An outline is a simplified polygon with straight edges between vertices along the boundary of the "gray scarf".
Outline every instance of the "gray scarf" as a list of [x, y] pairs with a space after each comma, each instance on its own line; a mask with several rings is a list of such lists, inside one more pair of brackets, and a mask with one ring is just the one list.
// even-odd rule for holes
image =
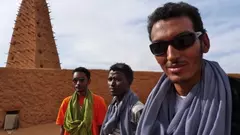
[[130, 122], [131, 118], [131, 109], [136, 102], [138, 101], [138, 98], [130, 89], [123, 98], [121, 102], [116, 106], [115, 98], [113, 98], [113, 100], [109, 107], [107, 114], [103, 123], [100, 135], [106, 135], [111, 134], [117, 127], [117, 125], [120, 121], [120, 129], [121, 135], [132, 135], [134, 134], [132, 128], [132, 123]]
[[145, 105], [145, 109], [144, 109], [139, 121], [136, 133], [136, 135], [230, 135], [231, 129], [231, 125], [232, 103], [231, 91], [229, 82], [228, 77], [225, 73], [221, 68], [218, 63], [205, 60], [203, 60], [203, 69], [202, 78], [200, 82], [194, 86], [185, 99], [178, 110], [175, 114], [176, 95], [174, 91], [174, 87], [172, 83], [164, 73], [150, 94]]

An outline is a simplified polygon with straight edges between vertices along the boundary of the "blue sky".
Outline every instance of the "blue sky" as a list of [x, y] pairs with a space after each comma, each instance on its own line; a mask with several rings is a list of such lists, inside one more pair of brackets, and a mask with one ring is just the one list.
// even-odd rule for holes
[[[53, 29], [55, 33], [56, 41], [62, 68], [65, 69], [72, 69], [78, 66], [84, 66], [91, 69], [107, 69], [116, 62], [124, 62], [130, 65], [134, 70], [141, 71], [162, 71], [150, 52], [148, 45], [149, 43], [146, 26], [146, 22], [147, 16], [157, 7], [168, 1], [164, 0], [123, 0], [119, 1], [107, 0], [48, 0], [50, 6]], [[210, 50], [204, 57], [207, 59], [219, 62], [219, 63], [227, 73], [240, 73], [240, 63], [238, 59], [240, 58], [240, 46], [239, 42], [240, 30], [240, 18], [238, 15], [240, 11], [240, 0], [184, 0], [198, 7], [203, 18], [204, 26], [207, 30], [210, 38], [211, 46]], [[2, 0], [0, 7], [0, 15], [1, 19], [0, 24], [0, 67], [4, 67], [7, 59], [7, 53], [9, 48], [9, 44], [11, 37], [17, 12], [19, 8], [21, 0]]]

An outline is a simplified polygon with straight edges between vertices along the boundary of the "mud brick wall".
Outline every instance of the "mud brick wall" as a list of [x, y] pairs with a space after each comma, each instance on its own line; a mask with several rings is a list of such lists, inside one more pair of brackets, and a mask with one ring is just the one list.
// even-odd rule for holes
[[71, 71], [65, 70], [61, 70], [27, 69], [0, 68], [0, 98], [1, 100], [0, 105], [0, 109], [7, 111], [11, 111], [20, 110], [20, 127], [28, 127], [32, 125], [36, 125], [38, 124], [52, 122], [55, 118], [61, 101], [65, 96], [70, 95], [72, 89], [71, 84]]
[[27, 0], [23, 0], [20, 7], [15, 24], [10, 44], [9, 52], [6, 67], [21, 68], [53, 68], [60, 69], [60, 63], [54, 38], [49, 13], [48, 6], [45, 0], [31, 1]]
[[[55, 121], [58, 111], [59, 106], [64, 98], [72, 94], [74, 90], [72, 84], [72, 70], [64, 70], [42, 69], [24, 69], [4, 68], [0, 68], [0, 118], [0, 125], [3, 118], [4, 112], [11, 111], [19, 110], [20, 120], [20, 127], [28, 127], [34, 125], [47, 123]], [[147, 97], [151, 90], [154, 86], [160, 77], [161, 73], [157, 72], [134, 72], [134, 81], [131, 88], [140, 98], [140, 99], [144, 104]], [[102, 70], [91, 70], [92, 81], [89, 88], [95, 93], [101, 96], [105, 99], [106, 103], [109, 104], [112, 98], [110, 95], [107, 84], [108, 71]], [[231, 76], [239, 77], [239, 75], [235, 74], [231, 74]]]
[[[55, 121], [57, 115], [58, 109], [63, 99], [73, 93], [72, 81], [72, 70], [63, 70], [41, 69], [24, 69], [4, 68], [0, 68], [0, 110], [7, 112], [7, 111], [11, 111], [20, 110], [20, 127], [28, 127], [34, 125], [47, 123]], [[157, 81], [159, 79], [160, 73], [148, 72], [135, 72], [135, 79], [133, 83], [132, 88], [144, 103], [150, 91]], [[90, 89], [95, 93], [103, 96], [107, 104], [111, 101], [111, 97], [108, 90], [107, 81], [108, 72], [104, 70], [91, 70], [92, 77], [92, 81], [90, 85]]]

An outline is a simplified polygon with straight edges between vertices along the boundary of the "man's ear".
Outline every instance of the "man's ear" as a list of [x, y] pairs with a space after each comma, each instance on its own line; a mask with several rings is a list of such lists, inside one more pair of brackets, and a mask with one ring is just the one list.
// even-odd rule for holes
[[91, 82], [91, 79], [88, 80], [88, 86]]
[[209, 51], [210, 47], [210, 41], [207, 33], [206, 33], [202, 35], [200, 39], [201, 41], [201, 45], [202, 43], [201, 48], [202, 46], [202, 51], [203, 53], [207, 53]]

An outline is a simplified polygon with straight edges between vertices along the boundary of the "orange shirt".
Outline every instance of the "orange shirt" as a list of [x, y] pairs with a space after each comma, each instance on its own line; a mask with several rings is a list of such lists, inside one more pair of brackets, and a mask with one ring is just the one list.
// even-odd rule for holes
[[[103, 98], [95, 94], [93, 94], [93, 112], [92, 129], [92, 134], [95, 135], [99, 135], [99, 130], [100, 132], [99, 126], [101, 126], [105, 117], [107, 109], [107, 107]], [[69, 102], [71, 98], [71, 96], [69, 96], [64, 99], [59, 109], [59, 110], [56, 122], [57, 125], [63, 125], [64, 123], [64, 118], [67, 107]], [[82, 105], [84, 101], [84, 97], [80, 97], [79, 100], [79, 104]], [[64, 135], [68, 135], [70, 134], [65, 131]]]

